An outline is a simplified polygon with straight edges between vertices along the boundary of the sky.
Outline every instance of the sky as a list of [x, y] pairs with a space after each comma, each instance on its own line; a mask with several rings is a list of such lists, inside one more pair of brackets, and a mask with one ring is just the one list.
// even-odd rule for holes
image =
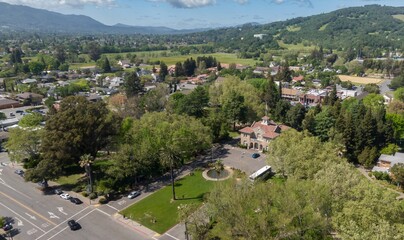
[[178, 29], [211, 28], [234, 26], [246, 23], [256, 22], [259, 23], [268, 23], [298, 17], [330, 12], [342, 8], [354, 6], [361, 6], [371, 4], [376, 4], [394, 6], [404, 6], [404, 0], [0, 0], [0, 2], [22, 5], [49, 10], [65, 14], [77, 14], [89, 16], [107, 25], [113, 25], [119, 23], [135, 26], [163, 26]]

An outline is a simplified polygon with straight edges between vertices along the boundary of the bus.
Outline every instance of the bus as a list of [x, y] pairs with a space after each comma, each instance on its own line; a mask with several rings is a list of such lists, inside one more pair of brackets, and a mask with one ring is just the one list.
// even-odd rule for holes
[[267, 165], [266, 165], [249, 176], [249, 179], [252, 181], [254, 181], [258, 179], [265, 180], [270, 175], [271, 171], [271, 166]]

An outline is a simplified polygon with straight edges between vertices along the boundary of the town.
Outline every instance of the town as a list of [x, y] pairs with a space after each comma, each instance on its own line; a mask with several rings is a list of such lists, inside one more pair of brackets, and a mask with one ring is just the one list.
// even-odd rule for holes
[[[231, 27], [183, 32], [160, 32], [134, 33], [131, 26], [94, 26], [94, 32], [65, 27], [66, 32], [51, 30], [42, 32], [32, 26], [24, 30], [0, 19], [0, 69], [0, 239], [159, 239], [163, 240], [218, 239], [404, 239], [403, 211], [404, 187], [404, 46], [401, 40], [404, 36], [404, 8], [374, 5], [338, 9], [329, 13], [259, 25], [249, 24]], [[0, 11], [24, 11], [31, 16], [45, 15], [57, 22], [58, 17], [72, 16], [0, 2]], [[159, 31], [151, 27], [142, 31]]]

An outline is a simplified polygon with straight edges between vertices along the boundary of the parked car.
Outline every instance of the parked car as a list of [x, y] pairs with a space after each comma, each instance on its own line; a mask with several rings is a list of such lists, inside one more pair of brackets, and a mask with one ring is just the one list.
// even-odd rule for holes
[[73, 203], [78, 205], [79, 204], [84, 203], [78, 198], [72, 198], [74, 197], [70, 198], [70, 201]]
[[16, 113], [19, 113], [21, 116], [24, 111], [22, 110], [16, 110]]
[[20, 169], [18, 169], [14, 171], [15, 173], [21, 176], [24, 176], [24, 171]]
[[140, 195], [142, 193], [139, 191], [131, 191], [133, 192], [129, 193], [128, 198], [131, 199], [132, 199]]
[[81, 227], [81, 225], [74, 220], [69, 220], [68, 223], [68, 227], [69, 225], [70, 229], [74, 231], [80, 229]]
[[4, 231], [8, 231], [12, 229], [14, 227], [9, 223], [8, 223], [4, 225], [3, 228]]
[[66, 193], [61, 194], [59, 196], [63, 199], [68, 200], [72, 197], [68, 194]]
[[252, 155], [252, 159], [253, 157], [254, 159], [260, 157], [260, 154], [258, 153], [253, 153]]
[[64, 194], [62, 193], [64, 192], [60, 189], [54, 189], [54, 193], [58, 195]]
[[9, 115], [11, 116], [9, 117], [14, 117], [15, 115], [15, 114], [11, 112]]

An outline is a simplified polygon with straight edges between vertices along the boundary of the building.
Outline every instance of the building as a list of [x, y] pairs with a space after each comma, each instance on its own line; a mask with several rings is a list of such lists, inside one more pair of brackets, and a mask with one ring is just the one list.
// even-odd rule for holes
[[400, 153], [398, 152], [393, 155], [388, 155], [382, 154], [379, 158], [377, 163], [376, 166], [373, 167], [372, 171], [383, 172], [389, 173], [391, 166], [392, 168], [395, 164], [402, 163], [404, 164], [404, 153]]
[[268, 145], [270, 141], [274, 139], [280, 135], [282, 131], [289, 129], [286, 125], [279, 125], [271, 120], [265, 115], [260, 122], [255, 122], [249, 127], [244, 128], [239, 131], [241, 135], [240, 138], [240, 143], [245, 146], [249, 149], [255, 149], [261, 151], [268, 150]]
[[21, 104], [20, 103], [20, 102], [13, 100], [5, 98], [0, 98], [0, 109], [15, 108], [20, 107], [23, 105]]
[[43, 96], [39, 94], [29, 92], [25, 92], [25, 93], [18, 94], [16, 95], [17, 99], [25, 105], [31, 105], [29, 104], [36, 105], [41, 104], [42, 102]]
[[298, 90], [296, 89], [282, 88], [282, 99], [283, 99], [291, 101], [299, 101], [299, 97], [302, 93]]

